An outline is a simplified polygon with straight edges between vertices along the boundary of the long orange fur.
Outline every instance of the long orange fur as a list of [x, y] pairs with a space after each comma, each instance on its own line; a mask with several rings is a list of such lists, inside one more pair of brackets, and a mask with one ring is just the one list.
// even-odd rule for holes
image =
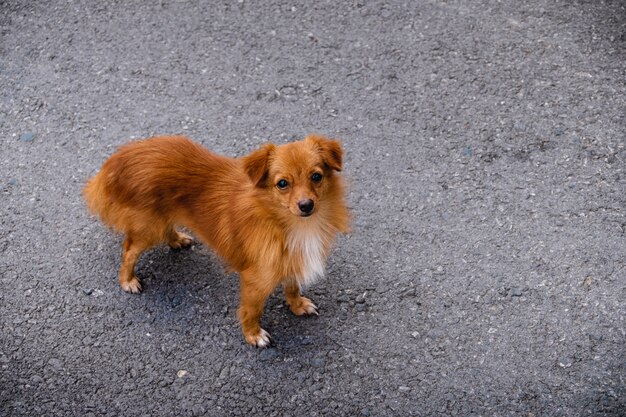
[[286, 300], [292, 312], [298, 315], [317, 314], [317, 308], [312, 301], [301, 295], [301, 286], [313, 280], [323, 273], [323, 265], [337, 233], [348, 231], [350, 215], [345, 203], [343, 178], [336, 173], [342, 169], [343, 152], [339, 142], [311, 134], [305, 140], [277, 146], [268, 144], [246, 156], [236, 159], [214, 154], [198, 144], [182, 136], [164, 136], [132, 142], [122, 147], [104, 163], [99, 173], [89, 180], [84, 189], [84, 195], [91, 212], [99, 216], [102, 221], [125, 235], [119, 284], [126, 291], [136, 293], [141, 291], [141, 283], [134, 273], [135, 262], [143, 251], [160, 243], [166, 243], [175, 248], [191, 245], [192, 238], [176, 230], [176, 226], [185, 226], [212, 248], [240, 275], [240, 300], [239, 317], [246, 342], [261, 347], [269, 346], [270, 336], [259, 324], [266, 298], [281, 283], [284, 287]]

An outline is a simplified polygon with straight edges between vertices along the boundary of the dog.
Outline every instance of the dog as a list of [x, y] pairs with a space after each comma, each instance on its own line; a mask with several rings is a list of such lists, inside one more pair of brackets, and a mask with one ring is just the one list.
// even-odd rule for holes
[[296, 315], [319, 314], [316, 305], [301, 294], [301, 288], [314, 282], [324, 274], [326, 259], [337, 234], [349, 232], [350, 213], [345, 201], [345, 184], [341, 175], [343, 151], [340, 141], [310, 134], [303, 140], [277, 146], [270, 142], [242, 158], [231, 158], [215, 154], [184, 136], [161, 136], [132, 142], [123, 146], [106, 161], [99, 172], [88, 181], [83, 191], [89, 210], [113, 229], [125, 234], [119, 280], [123, 290], [130, 293], [140, 293], [143, 288], [133, 269], [142, 252], [162, 242], [173, 248], [188, 247], [194, 242], [192, 237], [177, 230], [180, 225], [188, 229], [216, 252], [240, 277], [240, 304], [238, 316], [246, 343], [259, 347], [268, 347], [272, 337], [259, 325], [265, 301], [278, 285], [282, 284], [289, 309]]

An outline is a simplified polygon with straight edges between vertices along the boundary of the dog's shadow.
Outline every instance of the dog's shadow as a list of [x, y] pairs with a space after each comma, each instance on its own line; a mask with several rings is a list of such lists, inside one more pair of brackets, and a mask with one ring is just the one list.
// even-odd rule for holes
[[173, 250], [166, 246], [158, 246], [142, 254], [135, 268], [135, 272], [142, 282], [143, 291], [139, 297], [132, 297], [132, 301], [140, 303], [140, 308], [146, 311], [152, 323], [174, 323], [192, 325], [197, 322], [204, 322], [206, 317], [229, 317], [228, 323], [234, 320], [233, 307], [238, 303], [238, 277], [234, 274], [226, 272], [224, 263], [204, 245], [196, 243], [190, 248]]
[[[134, 329], [144, 327], [147, 332], [157, 332], [162, 335], [188, 333], [200, 329], [200, 334], [192, 337], [211, 337], [229, 341], [239, 350], [246, 346], [241, 343], [239, 325], [236, 312], [239, 305], [239, 276], [227, 270], [227, 266], [211, 249], [200, 243], [195, 243], [191, 248], [172, 249], [165, 245], [155, 247], [143, 253], [136, 264], [135, 273], [140, 278], [143, 290], [140, 295], [122, 292], [116, 281], [114, 285], [119, 289], [115, 298], [119, 298], [123, 311], [121, 320], [132, 319]], [[316, 316], [294, 316], [286, 305], [282, 288], [278, 287], [267, 300], [261, 324], [276, 339], [281, 357], [293, 351], [313, 349], [326, 338], [325, 321]], [[334, 316], [327, 295], [308, 293], [317, 302], [322, 302], [323, 314]], [[118, 259], [111, 257], [111, 263]]]

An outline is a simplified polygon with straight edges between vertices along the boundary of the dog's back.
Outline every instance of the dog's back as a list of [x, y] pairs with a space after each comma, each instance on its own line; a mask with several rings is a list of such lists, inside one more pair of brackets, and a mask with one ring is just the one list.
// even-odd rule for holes
[[[212, 154], [201, 146], [182, 136], [163, 136], [146, 140], [136, 141], [122, 147], [104, 163], [99, 173], [89, 180], [84, 189], [84, 195], [91, 213], [98, 215], [106, 224], [123, 233], [140, 229], [144, 230], [151, 222], [164, 223], [152, 225], [149, 229], [161, 229], [167, 224], [176, 223], [181, 208], [193, 205], [194, 199], [210, 186], [213, 179], [223, 179], [229, 176], [219, 175], [221, 171], [233, 172], [232, 166], [237, 162], [232, 159]], [[213, 184], [217, 188], [224, 188], [219, 184]]]

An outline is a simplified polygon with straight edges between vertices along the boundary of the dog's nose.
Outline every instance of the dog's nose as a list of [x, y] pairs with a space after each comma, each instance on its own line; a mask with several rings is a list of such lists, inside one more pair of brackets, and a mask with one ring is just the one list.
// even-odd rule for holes
[[312, 200], [308, 199], [306, 200], [302, 200], [298, 201], [298, 206], [300, 210], [303, 214], [307, 215], [312, 213], [314, 207], [314, 203]]

